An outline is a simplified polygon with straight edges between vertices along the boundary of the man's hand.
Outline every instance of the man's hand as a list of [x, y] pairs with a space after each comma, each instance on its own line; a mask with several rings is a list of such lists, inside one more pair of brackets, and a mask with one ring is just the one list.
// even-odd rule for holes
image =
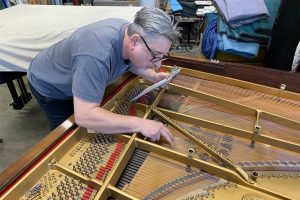
[[[158, 82], [168, 77], [170, 74], [165, 72], [157, 72], [156, 74], [155, 72], [154, 81], [152, 82], [156, 83], [154, 82]], [[161, 86], [160, 87], [162, 88], [166, 88], [170, 81], [167, 82]]]
[[155, 83], [159, 81], [164, 79], [164, 78], [168, 77], [169, 74], [164, 72], [157, 72], [150, 68], [146, 69], [133, 66], [130, 69], [131, 72], [153, 83]]
[[104, 133], [108, 134], [119, 133], [129, 133], [140, 132], [146, 137], [151, 139], [151, 141], [155, 141], [160, 140], [161, 137], [165, 138], [172, 146], [175, 140], [173, 136], [167, 128], [160, 122], [155, 121], [141, 118], [134, 116], [128, 116], [116, 114], [104, 109], [100, 107], [98, 103], [92, 103], [82, 99], [74, 95], [74, 110], [75, 122], [80, 126]]
[[165, 138], [170, 145], [173, 145], [175, 141], [175, 139], [169, 130], [160, 122], [154, 121], [153, 120], [141, 119], [143, 120], [141, 124], [140, 125], [141, 129], [140, 131], [144, 136], [148, 138], [152, 141], [154, 142], [160, 140], [161, 137]]
[[159, 81], [164, 79], [168, 77], [169, 75], [169, 73], [163, 72], [156, 72], [154, 75], [154, 82], [159, 82]]

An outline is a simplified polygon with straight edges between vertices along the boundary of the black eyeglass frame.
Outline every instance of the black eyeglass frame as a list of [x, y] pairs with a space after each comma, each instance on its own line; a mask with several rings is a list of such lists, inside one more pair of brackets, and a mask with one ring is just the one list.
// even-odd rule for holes
[[167, 59], [170, 57], [168, 52], [167, 55], [163, 55], [162, 53], [163, 57], [159, 57], [155, 56], [155, 54], [150, 48], [142, 35], [139, 35], [142, 40], [144, 43], [146, 47], [151, 54], [153, 58], [149, 60], [153, 63], [166, 60]]

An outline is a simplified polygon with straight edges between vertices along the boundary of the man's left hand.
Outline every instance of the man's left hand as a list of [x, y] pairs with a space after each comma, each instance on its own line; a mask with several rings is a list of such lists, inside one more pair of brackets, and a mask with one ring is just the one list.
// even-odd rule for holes
[[[155, 75], [154, 83], [155, 81], [155, 83], [160, 81], [168, 77], [169, 75], [169, 73], [163, 72], [157, 72]], [[163, 85], [159, 87], [166, 88], [170, 81], [169, 81], [164, 84], [165, 85]]]

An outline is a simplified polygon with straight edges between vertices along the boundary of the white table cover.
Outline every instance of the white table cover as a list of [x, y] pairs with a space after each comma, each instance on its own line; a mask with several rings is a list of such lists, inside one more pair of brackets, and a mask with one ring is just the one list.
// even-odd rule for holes
[[35, 5], [18, 5], [0, 11], [0, 72], [12, 71], [21, 72], [26, 72], [33, 58], [42, 50], [63, 39], [71, 34], [75, 30], [80, 27], [105, 18], [121, 18], [132, 22], [135, 14], [142, 7], [130, 7], [108, 6], [69, 6]]

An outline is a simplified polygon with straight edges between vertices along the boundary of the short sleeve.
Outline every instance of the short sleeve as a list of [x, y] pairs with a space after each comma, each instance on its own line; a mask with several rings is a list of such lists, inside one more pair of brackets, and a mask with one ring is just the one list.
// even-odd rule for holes
[[108, 79], [108, 69], [107, 64], [94, 57], [90, 56], [81, 55], [75, 57], [73, 62], [74, 66], [73, 70], [72, 90], [73, 96], [76, 96], [84, 100], [95, 103], [100, 103], [102, 100], [107, 83]]

